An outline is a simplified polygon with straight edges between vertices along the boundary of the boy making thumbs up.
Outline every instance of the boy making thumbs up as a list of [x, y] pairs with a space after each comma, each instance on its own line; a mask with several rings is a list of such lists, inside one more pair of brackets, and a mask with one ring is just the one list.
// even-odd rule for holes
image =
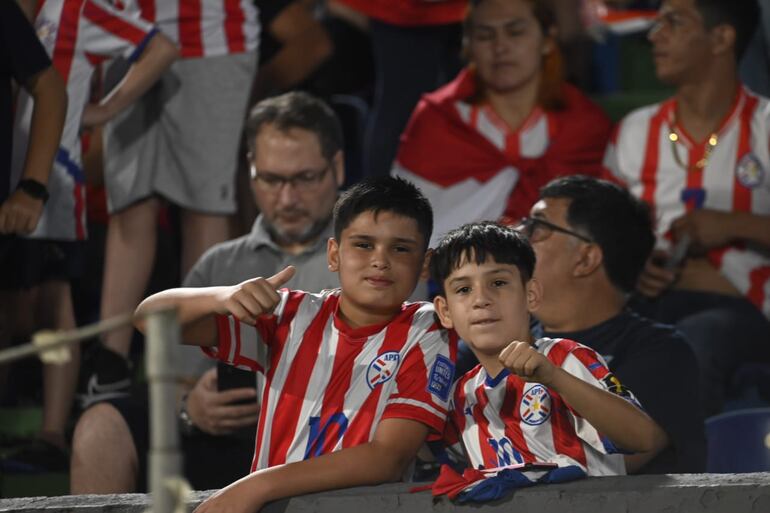
[[176, 306], [184, 327], [184, 342], [202, 346], [209, 355], [237, 366], [264, 373], [265, 381], [251, 474], [214, 494], [198, 508], [198, 512], [255, 512], [270, 500], [317, 491], [398, 480], [429, 432], [442, 432], [454, 369], [456, 340], [435, 323], [433, 306], [427, 303], [405, 303], [420, 277], [427, 275], [427, 246], [432, 230], [432, 212], [428, 201], [411, 183], [385, 176], [357, 184], [342, 196], [334, 208], [335, 237], [327, 242], [328, 269], [339, 274], [341, 288], [315, 294], [279, 288], [293, 275], [291, 266], [268, 278], [251, 279], [233, 287], [170, 290], [148, 297], [136, 310], [140, 314], [161, 306]]

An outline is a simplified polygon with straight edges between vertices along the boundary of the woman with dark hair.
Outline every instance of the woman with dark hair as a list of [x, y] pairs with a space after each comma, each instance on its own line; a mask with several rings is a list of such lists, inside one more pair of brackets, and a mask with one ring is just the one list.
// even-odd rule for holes
[[579, 91], [564, 81], [561, 54], [557, 43], [554, 11], [546, 0], [478, 0], [473, 2], [465, 22], [464, 51], [469, 63], [453, 82], [422, 98], [405, 130], [393, 172], [417, 183], [430, 199], [436, 213], [435, 237], [439, 238], [450, 229], [467, 222], [486, 219], [516, 220], [525, 215], [537, 198], [538, 189], [554, 177], [571, 174], [601, 175], [603, 151], [610, 136], [611, 123], [601, 110]]

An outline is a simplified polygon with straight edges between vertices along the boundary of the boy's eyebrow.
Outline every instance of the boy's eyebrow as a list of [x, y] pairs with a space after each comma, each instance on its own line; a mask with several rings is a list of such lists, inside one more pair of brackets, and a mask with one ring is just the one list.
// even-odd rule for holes
[[518, 25], [526, 25], [526, 19], [521, 17], [514, 18], [492, 22], [475, 22], [471, 25], [473, 30], [477, 29], [481, 29], [492, 30], [498, 27], [502, 27], [507, 29], [512, 28]]
[[[398, 237], [394, 237], [388, 240], [395, 242], [417, 245], [418, 241], [412, 238]], [[363, 234], [351, 234], [348, 238], [354, 239], [358, 239], [370, 241], [376, 239], [377, 237], [371, 235]]]
[[[498, 274], [507, 274], [512, 276], [514, 275], [513, 271], [507, 268], [503, 267], [498, 267], [484, 272], [483, 275], [488, 276]], [[466, 275], [461, 275], [449, 279], [447, 283], [448, 285], [452, 285], [456, 283], [461, 283], [469, 280], [471, 278]]]

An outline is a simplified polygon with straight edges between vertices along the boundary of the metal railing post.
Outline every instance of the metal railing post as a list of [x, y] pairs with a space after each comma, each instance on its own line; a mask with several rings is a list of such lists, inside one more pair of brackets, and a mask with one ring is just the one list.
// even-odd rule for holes
[[181, 458], [177, 418], [178, 377], [175, 363], [180, 341], [180, 330], [175, 310], [164, 310], [151, 313], [147, 318], [146, 370], [150, 388], [150, 423], [149, 488], [152, 495], [153, 513], [171, 513], [177, 504], [172, 490], [166, 484], [168, 479], [180, 475], [181, 469]]

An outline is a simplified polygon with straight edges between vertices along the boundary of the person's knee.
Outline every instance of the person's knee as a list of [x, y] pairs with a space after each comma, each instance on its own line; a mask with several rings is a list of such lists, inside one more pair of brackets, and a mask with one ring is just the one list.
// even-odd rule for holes
[[135, 458], [135, 445], [129, 428], [125, 420], [119, 412], [113, 405], [106, 403], [99, 403], [86, 410], [79, 419], [74, 430], [72, 445], [72, 453], [73, 459], [89, 454], [102, 454], [106, 447], [111, 454], [119, 452]]

